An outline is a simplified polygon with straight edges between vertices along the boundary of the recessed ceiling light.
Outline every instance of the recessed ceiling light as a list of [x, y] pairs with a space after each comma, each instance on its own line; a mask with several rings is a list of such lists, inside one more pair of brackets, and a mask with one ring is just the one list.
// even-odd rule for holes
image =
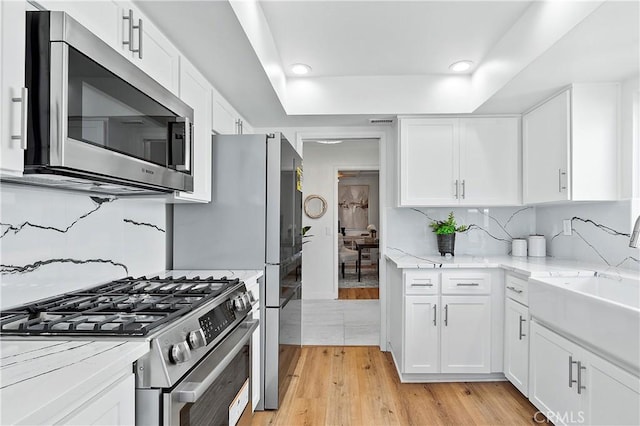
[[311, 67], [308, 65], [300, 63], [296, 63], [298, 64], [293, 64], [290, 68], [291, 72], [297, 75], [304, 75], [308, 74], [311, 70]]
[[325, 144], [338, 144], [344, 142], [341, 140], [317, 140], [314, 142], [318, 143]]
[[464, 60], [453, 63], [449, 67], [449, 69], [455, 72], [462, 72], [466, 71], [470, 69], [473, 63], [472, 61]]

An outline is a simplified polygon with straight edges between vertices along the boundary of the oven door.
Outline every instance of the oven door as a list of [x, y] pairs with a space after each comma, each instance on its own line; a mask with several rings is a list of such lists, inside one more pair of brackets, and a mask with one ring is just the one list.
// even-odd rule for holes
[[197, 365], [194, 370], [185, 376], [174, 388], [163, 394], [163, 425], [236, 425], [241, 417], [251, 415], [251, 374], [251, 337], [258, 324], [258, 320], [247, 320], [241, 324]]

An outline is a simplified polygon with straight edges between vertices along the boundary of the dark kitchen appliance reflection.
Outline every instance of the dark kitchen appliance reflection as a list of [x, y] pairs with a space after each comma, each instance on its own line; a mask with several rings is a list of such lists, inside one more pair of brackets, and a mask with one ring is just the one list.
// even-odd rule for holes
[[257, 406], [276, 410], [300, 355], [301, 335], [302, 193], [302, 165], [301, 158], [282, 134], [215, 136], [212, 143], [212, 202], [204, 205], [176, 205], [174, 211], [174, 267], [182, 269], [265, 269], [262, 331], [264, 339], [264, 369], [265, 374], [263, 403]]

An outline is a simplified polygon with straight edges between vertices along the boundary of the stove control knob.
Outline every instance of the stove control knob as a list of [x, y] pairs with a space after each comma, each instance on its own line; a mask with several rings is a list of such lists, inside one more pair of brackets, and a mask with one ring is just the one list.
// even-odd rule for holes
[[203, 331], [200, 327], [199, 329], [189, 332], [187, 339], [188, 344], [191, 349], [196, 349], [202, 347], [206, 345], [206, 339]]
[[251, 305], [251, 298], [249, 294], [248, 293], [244, 293], [242, 296], [242, 297], [245, 302], [245, 305], [248, 309]]
[[247, 293], [248, 297], [249, 297], [250, 303], [254, 303], [256, 300], [254, 295], [252, 291], [250, 289]]
[[183, 363], [187, 361], [191, 358], [191, 352], [187, 343], [185, 342], [181, 342], [172, 346], [170, 350], [170, 358], [173, 363], [178, 364]]
[[242, 311], [246, 309], [246, 303], [242, 296], [237, 296], [234, 300], [233, 302], [235, 310], [238, 311]]

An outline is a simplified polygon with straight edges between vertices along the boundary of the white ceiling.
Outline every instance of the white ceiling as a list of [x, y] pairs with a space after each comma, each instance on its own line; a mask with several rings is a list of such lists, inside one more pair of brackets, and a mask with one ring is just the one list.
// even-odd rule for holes
[[[257, 38], [239, 12], [239, 7], [249, 7], [247, 3], [233, 0], [233, 7], [226, 1], [138, 1], [140, 7], [252, 125], [258, 127], [280, 127], [365, 125], [370, 117], [388, 117], [390, 113], [419, 113], [439, 111], [438, 106], [449, 99], [465, 100], [465, 88], [484, 83], [479, 112], [520, 112], [569, 82], [615, 80], [638, 74], [639, 30], [637, 1], [610, 1], [597, 8], [600, 2], [551, 2], [560, 16], [564, 4], [574, 21], [564, 20], [559, 27], [539, 2], [505, 1], [488, 2], [402, 1], [264, 1], [251, 11], [263, 16], [262, 37]], [[292, 62], [304, 62], [314, 67], [309, 80], [290, 78], [285, 97], [265, 67], [263, 43], [276, 46], [272, 55], [284, 73]], [[459, 59], [472, 59], [480, 71], [456, 83], [448, 75], [448, 64]], [[521, 61], [507, 73], [491, 73], [497, 52], [502, 54], [502, 63]], [[456, 103], [452, 101], [445, 112], [472, 112], [467, 110], [456, 111]], [[284, 109], [306, 114], [288, 117]], [[542, 43], [546, 34], [552, 34]]]
[[311, 65], [313, 77], [332, 76], [398, 75], [450, 73], [448, 66], [458, 60], [470, 60], [477, 64], [529, 5], [528, 1], [497, 2], [461, 1], [440, 2], [418, 1], [371, 1], [367, 2], [315, 1], [268, 1], [261, 4], [286, 72], [290, 76], [289, 65], [300, 62]]
[[576, 28], [559, 41], [495, 94], [483, 105], [474, 112], [481, 113], [522, 113], [568, 84], [590, 82], [622, 81], [635, 76], [637, 79], [640, 60], [640, 2], [635, 1], [619, 2], [609, 1], [579, 24]]

